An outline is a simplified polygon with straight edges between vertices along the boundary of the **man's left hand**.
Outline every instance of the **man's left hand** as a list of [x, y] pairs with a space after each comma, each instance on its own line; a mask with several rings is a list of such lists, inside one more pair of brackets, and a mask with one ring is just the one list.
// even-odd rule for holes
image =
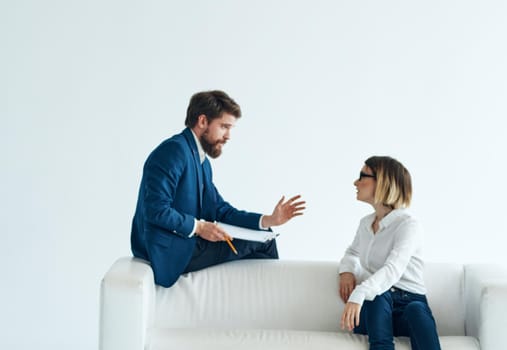
[[282, 225], [294, 217], [297, 216], [303, 215], [303, 210], [305, 210], [305, 201], [296, 201], [301, 198], [301, 195], [297, 195], [284, 202], [286, 196], [282, 196], [282, 197], [275, 207], [272, 214], [263, 216], [261, 224], [264, 227], [269, 227]]

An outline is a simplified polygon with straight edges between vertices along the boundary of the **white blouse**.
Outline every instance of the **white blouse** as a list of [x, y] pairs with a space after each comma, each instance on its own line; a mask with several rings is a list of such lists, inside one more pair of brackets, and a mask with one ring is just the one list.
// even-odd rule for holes
[[340, 263], [339, 272], [350, 272], [354, 274], [358, 283], [347, 301], [361, 304], [366, 300], [373, 300], [376, 296], [385, 292], [393, 286], [413, 293], [422, 294], [426, 293], [423, 276], [424, 264], [422, 258], [422, 229], [416, 219], [412, 217], [406, 209], [394, 209], [380, 221], [377, 233], [373, 233], [372, 224], [375, 218], [375, 212], [361, 219], [354, 241], [346, 251]]

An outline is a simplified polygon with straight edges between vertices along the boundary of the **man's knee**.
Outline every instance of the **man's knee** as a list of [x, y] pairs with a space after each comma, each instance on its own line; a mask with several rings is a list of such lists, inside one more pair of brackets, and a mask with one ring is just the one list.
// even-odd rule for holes
[[273, 259], [277, 259], [279, 258], [277, 249], [276, 240], [274, 239], [267, 242], [266, 243], [266, 253], [269, 257]]

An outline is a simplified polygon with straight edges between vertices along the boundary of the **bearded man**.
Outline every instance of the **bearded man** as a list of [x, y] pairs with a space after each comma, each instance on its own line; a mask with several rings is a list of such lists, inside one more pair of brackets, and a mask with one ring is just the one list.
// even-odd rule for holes
[[164, 287], [169, 287], [175, 283], [181, 274], [198, 270], [214, 265], [238, 259], [278, 259], [278, 254], [275, 240], [258, 242], [234, 239], [235, 253], [224, 241], [232, 239], [217, 222], [259, 230], [270, 230], [271, 227], [284, 224], [295, 216], [302, 215], [305, 201], [298, 200], [300, 196], [295, 196], [286, 201], [283, 196], [269, 216], [236, 209], [223, 199], [213, 184], [211, 166], [207, 156], [214, 158], [219, 157], [226, 142], [230, 139], [231, 131], [242, 114], [239, 105], [223, 91], [214, 90], [196, 93], [191, 97], [185, 122], [186, 128], [180, 133], [162, 142], [149, 156], [144, 165], [137, 204], [131, 231], [131, 247], [134, 256], [149, 261], [154, 273], [155, 283]]

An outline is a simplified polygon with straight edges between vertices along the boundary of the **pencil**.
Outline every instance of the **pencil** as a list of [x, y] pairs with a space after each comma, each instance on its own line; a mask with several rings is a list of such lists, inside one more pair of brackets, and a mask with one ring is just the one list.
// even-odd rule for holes
[[[233, 252], [234, 254], [238, 255], [238, 253], [236, 249], [232, 243], [228, 238], [225, 238], [226, 241], [229, 246]], [[215, 220], [214, 223], [215, 225], [219, 225], [218, 224]]]
[[229, 246], [234, 253], [234, 254], [238, 255], [238, 253], [231, 241], [227, 238], [226, 237], [226, 241]]

